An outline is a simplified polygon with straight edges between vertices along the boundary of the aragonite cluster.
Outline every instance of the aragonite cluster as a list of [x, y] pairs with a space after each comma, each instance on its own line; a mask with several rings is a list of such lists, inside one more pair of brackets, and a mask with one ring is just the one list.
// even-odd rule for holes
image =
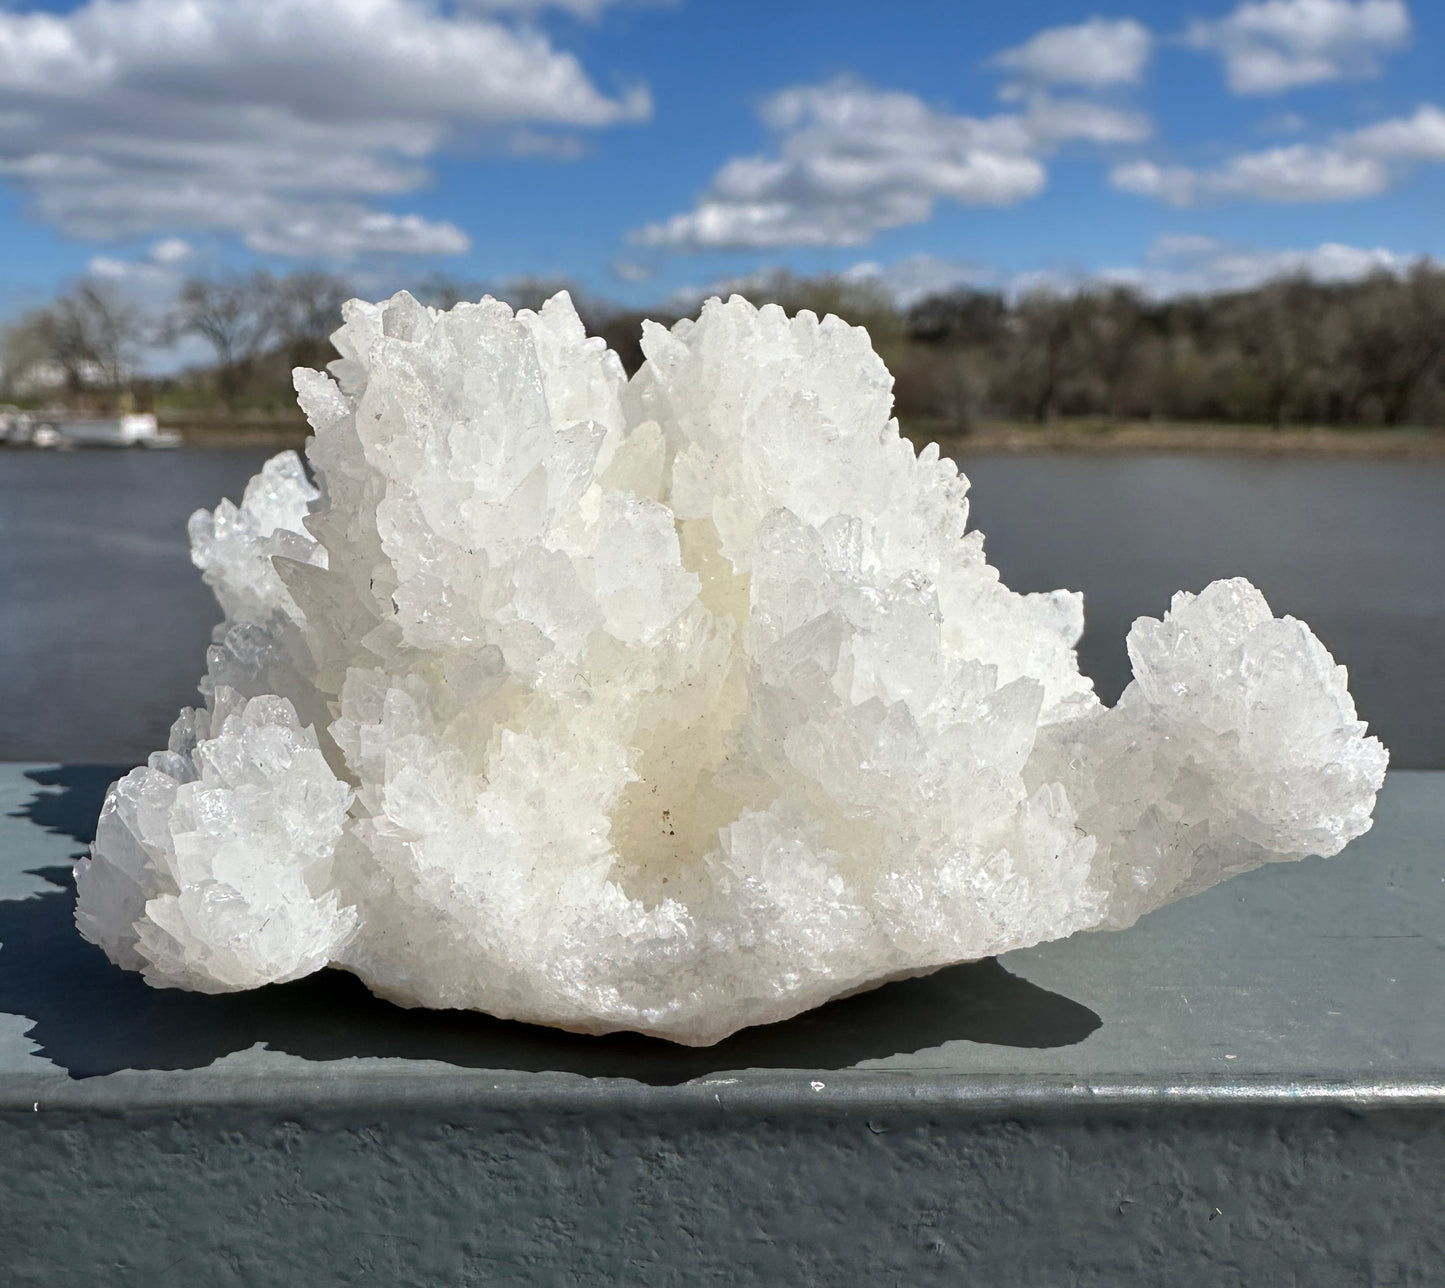
[[1218, 581], [1129, 632], [1135, 679], [1112, 709], [1099, 703], [1075, 662], [1084, 611], [1076, 593], [1018, 594], [1004, 587], [967, 522], [966, 480], [933, 446], [917, 454], [891, 419], [891, 377], [861, 328], [731, 298], [672, 328], [645, 326], [645, 364], [631, 380], [562, 294], [534, 313], [489, 299], [436, 312], [403, 295], [347, 307], [332, 376], [299, 369], [296, 388], [315, 433], [306, 456], [277, 455], [233, 504], [192, 517], [192, 556], [224, 609], [201, 685], [205, 706], [182, 712], [164, 749], [110, 788], [91, 857], [77, 869], [79, 931], [154, 985], [223, 993], [293, 979], [332, 965], [402, 1005], [465, 1008], [592, 1033], [630, 1029], [698, 1046], [872, 985], [1090, 929], [1123, 928], [1151, 909], [1269, 861], [1333, 854], [1368, 828], [1387, 753], [1357, 719], [1343, 670], [1302, 622], [1277, 617], [1247, 581]]

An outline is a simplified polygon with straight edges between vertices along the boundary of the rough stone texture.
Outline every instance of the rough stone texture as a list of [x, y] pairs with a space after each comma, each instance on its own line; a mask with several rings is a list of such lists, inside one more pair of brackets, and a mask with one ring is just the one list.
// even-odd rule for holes
[[[1286, 1124], [1260, 1109], [1044, 1113], [840, 1109], [803, 1116], [715, 1107], [713, 1113], [556, 1114], [549, 1120], [399, 1106], [362, 1115], [313, 1110], [134, 1112], [85, 1121], [57, 1112], [39, 1127], [0, 1117], [4, 1167], [33, 1169], [34, 1187], [21, 1209], [3, 1213], [8, 1284], [246, 1285], [280, 1283], [411, 1286], [623, 1284], [988, 1285], [992, 1288], [1299, 1285], [1435, 1285], [1445, 1254], [1445, 1225], [1425, 1197], [1445, 1178], [1445, 1124], [1437, 1114], [1299, 1108]], [[84, 1220], [61, 1223], [85, 1194]]]
[[697, 322], [646, 330], [647, 362], [631, 383], [561, 295], [534, 315], [489, 300], [438, 314], [403, 294], [381, 305], [350, 304], [331, 378], [298, 370], [316, 486], [291, 453], [272, 460], [235, 505], [192, 517], [192, 554], [227, 615], [207, 656], [206, 707], [181, 714], [165, 751], [115, 785], [79, 880], [81, 933], [155, 985], [221, 993], [295, 979], [336, 963], [404, 1005], [471, 1008], [593, 1033], [628, 1029], [701, 1045], [875, 984], [1093, 928], [1122, 928], [1158, 906], [1270, 861], [1333, 853], [1366, 829], [1387, 757], [1356, 717], [1343, 672], [1302, 622], [1274, 618], [1260, 593], [1240, 579], [1177, 595], [1163, 620], [1139, 619], [1128, 640], [1136, 678], [1113, 709], [1101, 706], [1075, 663], [1083, 603], [1068, 591], [1019, 596], [1002, 585], [967, 524], [966, 481], [932, 448], [917, 456], [889, 418], [891, 380], [864, 332], [834, 319], [711, 301]]

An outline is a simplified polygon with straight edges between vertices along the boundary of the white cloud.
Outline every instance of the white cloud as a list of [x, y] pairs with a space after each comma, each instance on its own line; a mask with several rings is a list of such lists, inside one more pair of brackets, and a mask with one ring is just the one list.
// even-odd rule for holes
[[1412, 117], [1387, 120], [1356, 131], [1344, 138], [1345, 145], [1361, 152], [1378, 157], [1408, 161], [1430, 161], [1445, 162], [1445, 111], [1430, 103], [1420, 107]]
[[1160, 165], [1145, 159], [1119, 165], [1110, 172], [1110, 181], [1118, 189], [1184, 207], [1231, 199], [1277, 202], [1313, 202], [1356, 199], [1376, 195], [1390, 188], [1413, 162], [1445, 162], [1445, 111], [1426, 103], [1411, 117], [1395, 118], [1339, 135], [1325, 145], [1300, 144], [1241, 154], [1212, 169]]
[[1406, 44], [1411, 32], [1410, 16], [1403, 0], [1263, 0], [1257, 3], [1243, 3], [1224, 19], [1193, 22], [1184, 39], [1195, 48], [1216, 52], [1224, 59], [1227, 84], [1237, 94], [1277, 93], [1297, 86], [1377, 73], [1379, 55]]
[[131, 259], [107, 255], [93, 255], [87, 263], [86, 276], [104, 284], [113, 295], [138, 308], [145, 314], [155, 317], [162, 315], [173, 303], [182, 281], [182, 271], [177, 263], [157, 260], [153, 253], [145, 258]]
[[1146, 259], [1153, 263], [1171, 260], [1203, 258], [1225, 249], [1225, 243], [1209, 235], [1185, 233], [1181, 234], [1163, 234], [1155, 238], [1146, 253]]
[[1150, 134], [1149, 118], [1089, 102], [1064, 102], [1034, 93], [1023, 111], [976, 119], [933, 109], [911, 94], [876, 90], [842, 81], [784, 90], [762, 104], [761, 118], [779, 136], [775, 154], [736, 157], [724, 165], [694, 209], [641, 229], [633, 238], [642, 244], [682, 249], [846, 245], [860, 245], [882, 230], [928, 221], [939, 199], [966, 205], [1009, 205], [1039, 194], [1047, 178], [1041, 159], [1059, 145], [1074, 140], [1099, 143], [1138, 141]]
[[110, 256], [98, 255], [90, 258], [87, 265], [88, 276], [120, 282], [163, 280], [170, 283], [175, 276], [170, 269], [162, 265], [144, 260], [128, 260]]
[[[1000, 281], [999, 274], [990, 268], [920, 253], [886, 264], [873, 261], [860, 261], [837, 275], [845, 283], [879, 289], [898, 308], [905, 310], [929, 295], [940, 294], [962, 286], [995, 287]], [[687, 284], [670, 291], [660, 303], [681, 312], [692, 312], [706, 299], [714, 296], [725, 298], [737, 293], [755, 300], [778, 289], [780, 284], [800, 280], [782, 264], [759, 268], [743, 274], [721, 277], [705, 285]]]
[[1003, 284], [1003, 293], [1012, 300], [1038, 289], [1064, 294], [1099, 286], [1127, 286], [1147, 298], [1157, 300], [1249, 290], [1281, 277], [1300, 276], [1322, 283], [1356, 282], [1376, 273], [1404, 274], [1418, 258], [1380, 247], [1367, 248], [1329, 242], [1311, 248], [1255, 249], [1233, 246], [1210, 237], [1191, 234], [1161, 235], [1148, 249], [1141, 264], [1082, 270], [1039, 269], [1016, 274]]
[[533, 17], [547, 10], [557, 10], [586, 21], [596, 21], [607, 9], [623, 3], [627, 0], [461, 0], [466, 8], [481, 13]]
[[414, 214], [400, 215], [349, 207], [304, 214], [267, 228], [254, 231], [247, 239], [252, 248], [260, 252], [285, 256], [348, 259], [367, 254], [452, 254], [465, 252], [470, 244], [466, 234], [449, 222], [432, 222]]
[[[1152, 300], [1247, 290], [1284, 276], [1303, 276], [1320, 283], [1353, 282], [1381, 272], [1402, 275], [1422, 258], [1379, 247], [1367, 248], [1328, 241], [1312, 248], [1258, 249], [1234, 246], [1204, 234], [1183, 233], [1161, 235], [1148, 247], [1141, 263], [1097, 268], [1043, 267], [1007, 274], [989, 266], [920, 254], [885, 264], [873, 261], [860, 262], [842, 274], [845, 280], [880, 285], [903, 310], [929, 296], [960, 288], [996, 291], [1011, 302], [1038, 290], [1066, 296], [1092, 287], [1125, 286]], [[674, 291], [663, 303], [682, 311], [693, 310], [706, 297], [767, 289], [785, 269], [771, 268]]]
[[637, 283], [649, 280], [656, 275], [656, 269], [653, 265], [630, 260], [619, 259], [613, 261], [610, 267], [613, 277], [622, 282], [629, 283]]
[[1097, 275], [1100, 279], [1128, 284], [1156, 298], [1251, 289], [1280, 276], [1299, 275], [1321, 282], [1357, 281], [1378, 272], [1404, 273], [1414, 258], [1381, 247], [1363, 248], [1332, 242], [1305, 249], [1262, 250], [1233, 247], [1210, 238], [1185, 234], [1158, 238], [1147, 253], [1144, 267], [1107, 269]]
[[457, 135], [483, 136], [539, 127], [603, 127], [649, 114], [644, 90], [612, 98], [599, 90], [572, 55], [556, 50], [539, 31], [443, 11], [426, 0], [90, 0], [66, 14], [0, 12], [0, 180], [28, 194], [35, 214], [70, 235], [86, 238], [205, 232], [237, 233], [256, 249], [319, 246], [329, 239], [295, 230], [333, 216], [341, 224], [328, 241], [337, 248], [432, 251], [466, 244], [458, 229], [410, 215], [379, 215], [371, 201], [412, 191], [429, 178], [427, 160]]
[[1256, 128], [1259, 133], [1281, 135], [1302, 133], [1309, 127], [1309, 120], [1297, 112], [1281, 112], [1270, 116], [1259, 122]]
[[193, 255], [194, 249], [189, 242], [181, 238], [172, 237], [159, 240], [150, 247], [149, 258], [157, 264], [171, 265], [184, 261]]
[[1044, 29], [1022, 45], [1000, 53], [992, 61], [1035, 82], [1075, 84], [1095, 87], [1113, 84], [1139, 82], [1151, 54], [1153, 39], [1148, 29], [1131, 19], [1112, 20], [1096, 17], [1082, 24]]
[[1023, 124], [1035, 147], [1045, 151], [1056, 144], [1077, 141], [1099, 144], [1137, 143], [1148, 139], [1153, 131], [1153, 123], [1146, 114], [1122, 110], [1086, 99], [1072, 98], [1054, 98], [1041, 92], [1028, 95]]
[[948, 260], [921, 252], [886, 265], [870, 262], [857, 264], [843, 274], [846, 280], [875, 283], [884, 289], [899, 308], [906, 309], [930, 295], [941, 294], [962, 287], [984, 288], [998, 285], [998, 274], [991, 269], [976, 264]]
[[1112, 184], [1123, 191], [1158, 199], [1181, 208], [1224, 199], [1245, 199], [1274, 202], [1313, 202], [1354, 199], [1379, 194], [1390, 184], [1389, 170], [1379, 160], [1323, 147], [1296, 145], [1236, 156], [1220, 168], [1201, 171], [1184, 166], [1161, 166], [1146, 160], [1116, 166], [1109, 176]]
[[512, 156], [541, 158], [557, 161], [571, 161], [586, 154], [586, 145], [576, 135], [547, 133], [522, 127], [509, 131], [506, 141], [506, 149]]

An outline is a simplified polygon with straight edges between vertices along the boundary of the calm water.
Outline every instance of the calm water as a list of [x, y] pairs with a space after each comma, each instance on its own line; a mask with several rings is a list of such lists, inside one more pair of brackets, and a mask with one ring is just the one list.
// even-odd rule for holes
[[[1173, 456], [974, 458], [965, 464], [974, 485], [973, 522], [988, 535], [988, 552], [1009, 584], [1024, 591], [1064, 586], [1085, 591], [1088, 628], [1081, 647], [1081, 663], [1109, 702], [1129, 679], [1123, 639], [1133, 617], [1161, 613], [1174, 589], [1197, 590], [1217, 576], [1245, 575], [1262, 588], [1276, 612], [1303, 617], [1348, 668], [1361, 714], [1392, 750], [1397, 767], [1445, 768], [1445, 462], [1220, 459]], [[264, 452], [185, 450], [171, 453], [0, 453], [0, 760], [138, 762], [163, 741], [177, 708], [192, 703], [216, 609], [187, 556], [184, 528], [190, 510], [240, 493]]]

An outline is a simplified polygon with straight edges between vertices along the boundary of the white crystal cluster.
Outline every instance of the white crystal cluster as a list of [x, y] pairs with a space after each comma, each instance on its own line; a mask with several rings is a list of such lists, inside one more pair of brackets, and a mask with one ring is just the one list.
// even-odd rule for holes
[[669, 330], [647, 324], [644, 366], [631, 382], [561, 294], [534, 314], [489, 299], [438, 313], [401, 294], [383, 304], [349, 304], [333, 375], [298, 370], [314, 487], [294, 453], [276, 456], [251, 483], [242, 502], [192, 517], [192, 555], [226, 612], [207, 657], [205, 708], [183, 712], [166, 749], [110, 789], [91, 858], [79, 865], [77, 922], [84, 936], [157, 986], [221, 992], [292, 979], [334, 964], [401, 1004], [467, 1008], [589, 1032], [635, 1030], [700, 1045], [877, 983], [1092, 928], [1123, 927], [1156, 906], [1268, 861], [1332, 854], [1367, 828], [1387, 754], [1357, 720], [1342, 670], [1301, 622], [1276, 618], [1247, 581], [1218, 581], [1130, 631], [1135, 679], [1114, 708], [1102, 707], [1076, 665], [1082, 598], [1069, 592], [1021, 595], [1004, 588], [967, 523], [966, 480], [932, 447], [917, 455], [890, 418], [891, 378], [861, 329], [732, 298]]

